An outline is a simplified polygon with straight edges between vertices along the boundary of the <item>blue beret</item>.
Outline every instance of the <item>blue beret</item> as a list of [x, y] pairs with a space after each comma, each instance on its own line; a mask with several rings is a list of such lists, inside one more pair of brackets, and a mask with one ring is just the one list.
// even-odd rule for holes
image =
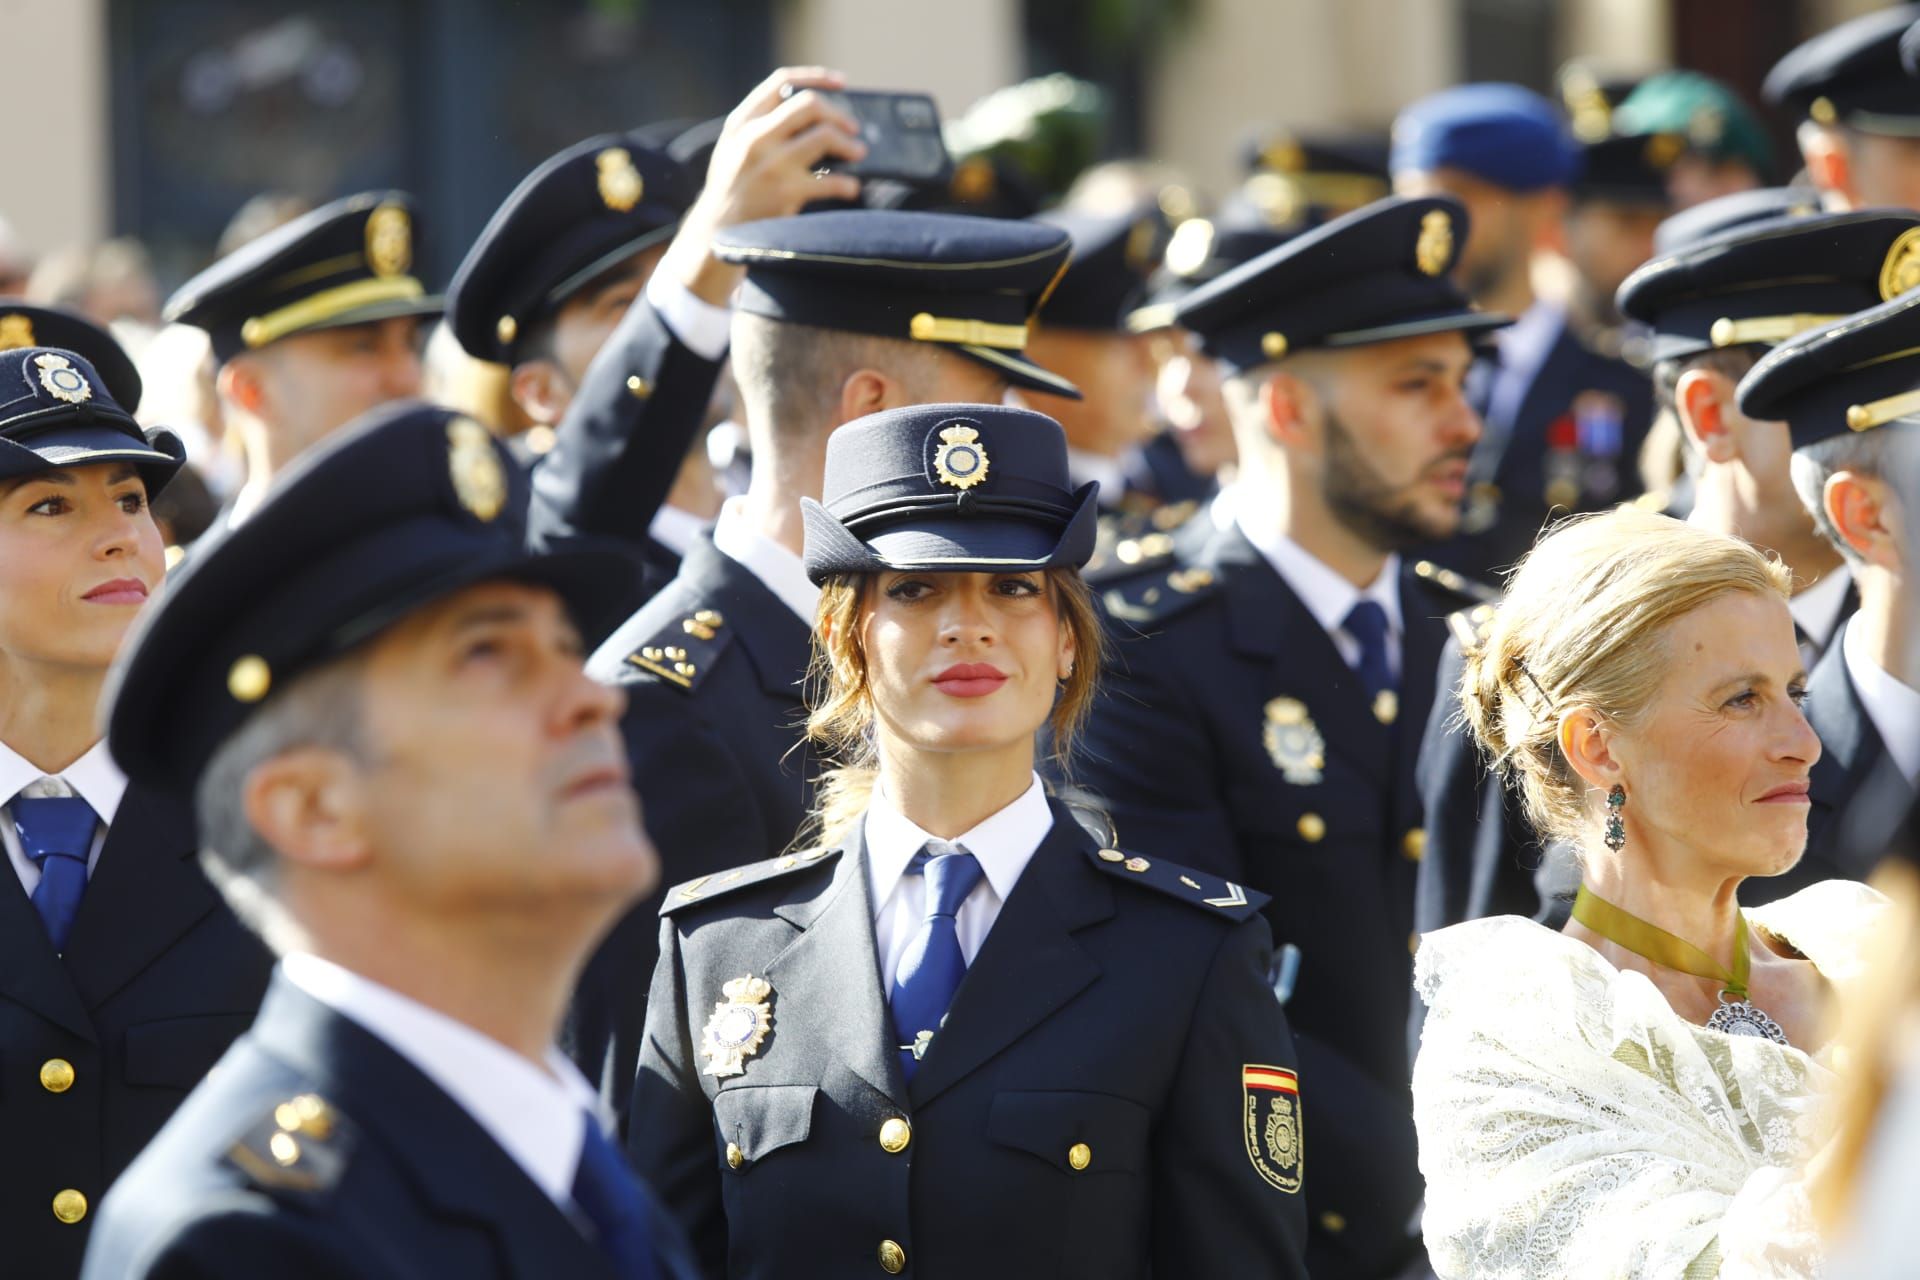
[[1622, 314], [1652, 328], [1652, 360], [1673, 359], [1734, 345], [1773, 344], [1886, 300], [1920, 277], [1920, 214], [1890, 209], [1796, 217], [1790, 216], [1744, 223], [1644, 263], [1620, 286], [1616, 301]]
[[172, 432], [143, 430], [118, 402], [92, 363], [78, 352], [43, 346], [24, 346], [0, 352], [0, 481], [54, 469], [119, 461], [132, 463], [139, 470], [150, 496], [162, 490], [184, 461], [184, 448]]
[[77, 314], [62, 309], [35, 306], [13, 299], [0, 299], [0, 351], [37, 346], [52, 347], [82, 355], [95, 368], [116, 404], [129, 414], [137, 413], [144, 386], [133, 362], [111, 331]]
[[587, 139], [545, 160], [509, 194], [458, 267], [445, 299], [449, 327], [470, 356], [510, 364], [517, 356], [518, 340], [527, 329], [583, 287], [653, 244], [671, 237], [694, 196], [692, 185], [678, 160], [627, 135], [609, 134]]
[[1071, 247], [1066, 231], [1036, 222], [917, 211], [843, 210], [764, 220], [729, 228], [715, 236], [715, 255], [746, 266], [747, 277], [733, 300], [737, 311], [793, 323], [940, 345], [994, 369], [1016, 386], [1078, 398], [1073, 384], [1037, 365], [1024, 354], [1033, 315], [1066, 265]]
[[1763, 357], [1738, 385], [1738, 402], [1743, 413], [1757, 419], [1787, 422], [1794, 448], [1900, 421], [1920, 423], [1920, 316], [1920, 289], [1787, 340]]
[[1492, 184], [1520, 193], [1569, 185], [1579, 174], [1581, 154], [1553, 104], [1534, 92], [1513, 84], [1479, 83], [1448, 88], [1412, 103], [1399, 114], [1393, 127], [1390, 167], [1394, 174], [1456, 168]]
[[298, 457], [247, 519], [202, 538], [137, 623], [109, 677], [105, 699], [110, 750], [129, 777], [188, 793], [210, 757], [276, 686], [370, 638], [415, 609], [471, 584], [494, 579], [526, 580], [553, 587], [580, 617], [631, 569], [624, 556], [581, 548], [540, 555], [525, 548], [525, 473], [484, 426], [453, 411], [416, 402], [393, 402], [367, 414]]
[[806, 570], [817, 584], [836, 574], [900, 570], [1001, 572], [1084, 565], [1092, 554], [1097, 527], [1097, 483], [1074, 488], [1068, 475], [1065, 433], [1051, 417], [1023, 409], [983, 404], [933, 404], [886, 410], [841, 426], [828, 439], [822, 502], [803, 497]]
[[416, 258], [411, 200], [403, 191], [363, 192], [329, 203], [265, 234], [219, 260], [188, 281], [167, 301], [162, 318], [207, 330], [215, 356], [222, 361], [293, 334], [396, 317], [434, 315], [440, 311], [440, 299], [429, 295], [412, 271]]
[[1901, 38], [1920, 16], [1920, 5], [1906, 3], [1868, 13], [1820, 33], [1787, 53], [1767, 74], [1760, 91], [1767, 102], [1789, 108], [1821, 124], [1845, 124], [1863, 131], [1901, 136], [1920, 136], [1920, 91], [1901, 63]]
[[1466, 210], [1448, 197], [1392, 198], [1372, 204], [1297, 236], [1194, 291], [1176, 305], [1174, 321], [1197, 335], [1205, 352], [1233, 370], [1250, 368], [1306, 348], [1353, 346], [1436, 332], [1488, 330], [1512, 323], [1509, 317], [1478, 311], [1449, 277], [1469, 229]]

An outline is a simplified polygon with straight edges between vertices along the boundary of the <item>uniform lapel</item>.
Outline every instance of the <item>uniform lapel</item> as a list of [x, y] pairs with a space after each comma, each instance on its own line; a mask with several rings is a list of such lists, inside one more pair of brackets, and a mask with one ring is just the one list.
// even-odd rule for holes
[[911, 1098], [917, 1110], [988, 1061], [1100, 977], [1100, 966], [1072, 934], [1113, 914], [1112, 887], [1086, 864], [1087, 836], [1064, 808], [1054, 803], [1054, 825], [1029, 862], [967, 972], [947, 1016], [912, 1083]]
[[96, 1007], [141, 971], [191, 927], [219, 905], [219, 897], [195, 862], [195, 824], [183, 805], [137, 783], [128, 787], [110, 829], [69, 940], [65, 962], [88, 1007]]
[[874, 928], [874, 913], [862, 833], [857, 825], [827, 889], [809, 900], [775, 907], [774, 913], [803, 932], [766, 967], [777, 996], [804, 998], [812, 1024], [833, 1028], [831, 1040], [846, 1066], [904, 1110], [908, 1094], [898, 1063], [896, 1037], [880, 975]]
[[1846, 624], [1836, 631], [1808, 680], [1807, 716], [1822, 744], [1822, 754], [1810, 772], [1810, 798], [1815, 808], [1809, 830], [1809, 847], [1849, 799], [1885, 749], [1846, 669], [1843, 640]]
[[1395, 729], [1396, 803], [1415, 806], [1415, 812], [1401, 812], [1401, 826], [1418, 825], [1418, 800], [1414, 772], [1426, 722], [1436, 697], [1439, 661], [1447, 632], [1443, 618], [1435, 616], [1435, 604], [1412, 572], [1402, 566], [1400, 593], [1403, 625], [1401, 655], [1400, 694]]
[[417, 1195], [435, 1214], [489, 1232], [504, 1256], [501, 1274], [614, 1277], [612, 1263], [462, 1107], [391, 1047], [365, 1029], [302, 992], [277, 973], [250, 1038], [262, 1048], [316, 1081], [317, 1091], [352, 1122], [359, 1142], [377, 1144], [388, 1159], [407, 1174]]
[[42, 922], [10, 863], [0, 868], [6, 882], [0, 885], [0, 996], [16, 1002], [90, 1042], [96, 1039], [93, 1024], [67, 966], [53, 949]]

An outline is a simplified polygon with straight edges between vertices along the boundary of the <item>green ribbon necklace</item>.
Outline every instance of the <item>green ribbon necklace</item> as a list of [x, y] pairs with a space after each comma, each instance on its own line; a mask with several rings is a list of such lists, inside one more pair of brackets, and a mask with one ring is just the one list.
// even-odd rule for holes
[[1731, 971], [1697, 946], [1599, 897], [1582, 883], [1572, 908], [1572, 918], [1602, 937], [1662, 967], [1722, 983], [1719, 1005], [1705, 1026], [1728, 1035], [1763, 1037], [1785, 1045], [1787, 1037], [1777, 1023], [1749, 1001], [1750, 945], [1744, 913], [1736, 913], [1733, 967]]

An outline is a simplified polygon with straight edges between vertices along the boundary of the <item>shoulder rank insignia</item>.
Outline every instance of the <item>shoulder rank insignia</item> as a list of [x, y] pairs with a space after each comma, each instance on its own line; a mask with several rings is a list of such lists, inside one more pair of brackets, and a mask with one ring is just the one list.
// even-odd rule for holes
[[1411, 568], [1417, 578], [1455, 597], [1462, 603], [1497, 603], [1502, 594], [1494, 587], [1468, 578], [1452, 570], [1426, 560], [1419, 560]]
[[702, 608], [679, 615], [661, 632], [629, 654], [626, 661], [676, 687], [691, 691], [732, 639], [723, 616], [715, 610]]
[[670, 916], [677, 910], [704, 903], [798, 870], [826, 864], [843, 850], [833, 846], [822, 846], [792, 853], [711, 875], [701, 876], [668, 890], [660, 910], [663, 916]]
[[339, 1180], [353, 1146], [353, 1132], [341, 1114], [316, 1094], [306, 1093], [284, 1100], [229, 1148], [225, 1158], [256, 1184], [266, 1189], [301, 1193], [324, 1191]]
[[[1290, 697], [1279, 697], [1265, 703], [1262, 741], [1275, 767], [1280, 769], [1285, 780], [1293, 785], [1315, 785], [1323, 780], [1325, 741], [1303, 702]], [[1376, 715], [1384, 708], [1376, 707]]]
[[1141, 884], [1198, 907], [1207, 908], [1235, 920], [1244, 920], [1256, 913], [1268, 900], [1267, 895], [1251, 891], [1239, 884], [1162, 859], [1150, 859], [1109, 847], [1089, 851], [1089, 858], [1097, 868], [1118, 878]]
[[1476, 653], [1485, 644], [1496, 615], [1495, 607], [1491, 604], [1480, 604], [1470, 609], [1458, 611], [1449, 615], [1447, 621], [1452, 636], [1464, 656]]
[[1137, 626], [1165, 621], [1177, 615], [1211, 594], [1219, 579], [1214, 571], [1203, 566], [1143, 573], [1115, 584], [1102, 592], [1100, 598], [1107, 613], [1114, 618]]
[[705, 1074], [721, 1078], [744, 1074], [744, 1059], [757, 1053], [772, 1029], [771, 1001], [772, 989], [769, 982], [750, 974], [723, 984], [724, 1001], [718, 1002], [702, 1033], [703, 1051], [708, 1059]]
[[1298, 1193], [1302, 1185], [1304, 1157], [1303, 1133], [1297, 1074], [1293, 1070], [1256, 1064], [1242, 1065], [1242, 1085], [1245, 1146], [1254, 1170], [1262, 1179], [1280, 1191], [1291, 1194]]

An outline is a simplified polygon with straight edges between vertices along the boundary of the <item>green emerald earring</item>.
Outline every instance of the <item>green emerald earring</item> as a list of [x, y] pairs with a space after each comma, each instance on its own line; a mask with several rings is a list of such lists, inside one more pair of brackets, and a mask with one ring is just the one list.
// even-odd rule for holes
[[1608, 812], [1605, 829], [1604, 842], [1609, 849], [1615, 852], [1620, 851], [1626, 843], [1626, 836], [1622, 812], [1627, 799], [1622, 785], [1614, 784], [1607, 798]]

